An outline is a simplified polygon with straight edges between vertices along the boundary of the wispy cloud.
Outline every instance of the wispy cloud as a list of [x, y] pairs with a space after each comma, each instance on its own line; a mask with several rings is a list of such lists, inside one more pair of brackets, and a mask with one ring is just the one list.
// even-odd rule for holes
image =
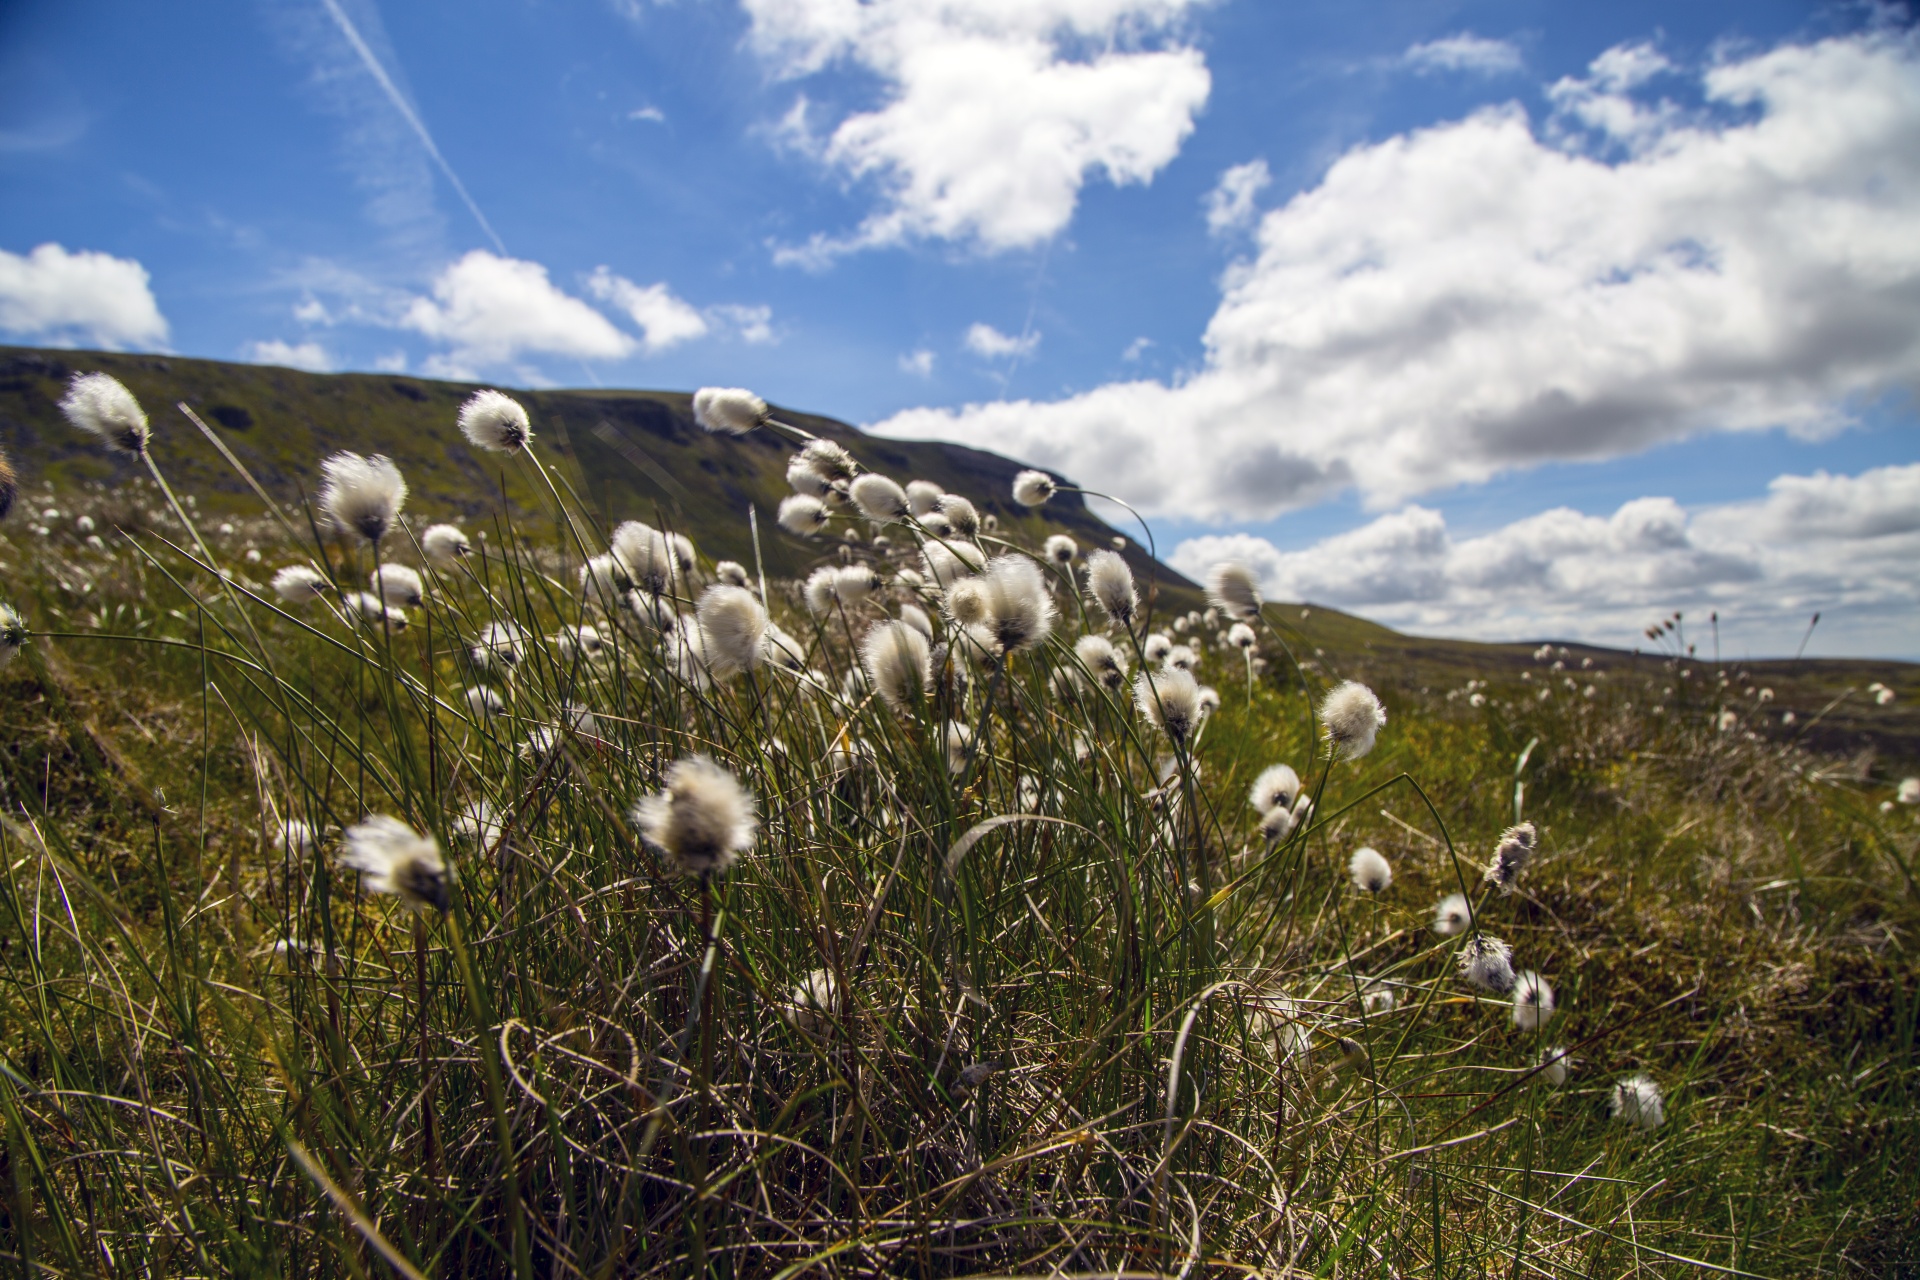
[[1401, 63], [1419, 72], [1450, 72], [1487, 75], [1509, 74], [1521, 70], [1524, 64], [1519, 47], [1508, 41], [1482, 37], [1469, 32], [1460, 33], [1412, 46], [1401, 57]]
[[1224, 170], [1216, 185], [1205, 198], [1204, 205], [1209, 231], [1218, 235], [1250, 225], [1257, 211], [1255, 203], [1259, 193], [1271, 184], [1271, 175], [1265, 159], [1256, 159]]
[[252, 342], [245, 350], [245, 357], [253, 363], [282, 366], [314, 372], [330, 372], [335, 366], [331, 354], [317, 341], [308, 341], [294, 344], [275, 339]]
[[1041, 335], [1036, 332], [1029, 332], [1018, 336], [1006, 334], [985, 323], [975, 323], [968, 330], [964, 339], [966, 348], [978, 355], [991, 359], [1028, 356], [1037, 348]]

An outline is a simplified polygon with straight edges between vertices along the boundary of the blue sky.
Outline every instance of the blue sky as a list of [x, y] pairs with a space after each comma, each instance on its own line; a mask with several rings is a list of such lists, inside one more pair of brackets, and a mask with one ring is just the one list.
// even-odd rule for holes
[[1920, 374], [1920, 62], [1903, 9], [1796, 4], [1256, 3], [1251, 0], [544, 0], [264, 0], [185, 6], [16, 2], [0, 11], [0, 331], [14, 341], [146, 348], [337, 369], [389, 368], [514, 384], [749, 385], [771, 399], [903, 434], [935, 434], [1013, 453], [1145, 506], [1174, 561], [1194, 573], [1225, 554], [1254, 562], [1275, 594], [1334, 603], [1416, 630], [1497, 638], [1550, 635], [1624, 644], [1666, 610], [1718, 608], [1752, 653], [1790, 651], [1816, 608], [1825, 651], [1920, 658], [1920, 476], [1912, 393]]

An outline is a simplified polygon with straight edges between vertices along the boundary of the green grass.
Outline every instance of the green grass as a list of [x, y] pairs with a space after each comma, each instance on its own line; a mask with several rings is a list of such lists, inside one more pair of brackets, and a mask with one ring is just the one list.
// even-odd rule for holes
[[[606, 626], [611, 654], [589, 663], [546, 638], [595, 614], [573, 591], [581, 544], [600, 550], [608, 519], [651, 513], [568, 501], [577, 543], [520, 462], [500, 469], [516, 501], [464, 508], [483, 554], [445, 575], [399, 635], [280, 602], [260, 585], [277, 565], [322, 558], [350, 589], [366, 579], [365, 549], [310, 545], [174, 457], [201, 448], [175, 418], [154, 447], [161, 469], [197, 501], [212, 567], [148, 483], [103, 490], [55, 469], [59, 532], [37, 537], [23, 508], [0, 538], [0, 589], [36, 634], [0, 678], [0, 1121], [6, 1126], [0, 1261], [42, 1275], [1196, 1274], [1396, 1275], [1891, 1275], [1916, 1266], [1916, 809], [1885, 810], [1914, 682], [1908, 667], [1749, 667], [1668, 658], [1421, 642], [1324, 610], [1268, 606], [1258, 674], [1209, 642], [1199, 674], [1222, 698], [1190, 753], [1176, 752], [1120, 698], [1072, 682], [1072, 638], [1099, 625], [1061, 578], [1051, 639], [900, 715], [850, 680], [852, 638], [912, 595], [898, 582], [862, 607], [808, 615], [792, 581], [828, 544], [797, 544], [769, 585], [775, 618], [806, 645], [811, 679], [766, 668], [717, 686], [681, 671], [654, 633]], [[725, 763], [759, 800], [754, 849], [711, 887], [670, 874], [627, 815], [690, 752]], [[441, 842], [457, 875], [447, 914], [410, 915], [336, 863], [336, 832], [370, 812], [393, 814]], [[1557, 988], [1560, 1009], [1539, 1034], [1515, 1028], [1508, 1003], [1463, 984], [1430, 908], [1466, 885], [1481, 924]], [[1390, 722], [1364, 760], [1329, 762], [1311, 706], [1338, 677], [1366, 678], [1385, 698]], [[1271, 762], [1292, 762], [1318, 799], [1313, 821], [1266, 849], [1245, 788]], [[1477, 877], [1501, 829], [1524, 817], [1542, 839], [1513, 896], [1482, 894]], [[511, 614], [535, 639], [510, 677], [476, 671], [467, 649], [484, 623]], [[1666, 1124], [1643, 1133], [1607, 1116], [1613, 1083], [1637, 1072], [1665, 1091]], [[452, 396], [378, 428], [450, 454]], [[703, 564], [678, 603], [689, 610], [715, 557], [741, 558], [739, 517], [698, 534]], [[508, 823], [500, 858], [474, 847], [454, 820], [482, 798]], [[1392, 860], [1394, 883], [1376, 898], [1354, 890], [1344, 867], [1361, 843]], [[1883, 745], [1875, 762], [1831, 753], [1818, 735], [1837, 721]], [[740, 452], [777, 479], [786, 451], [756, 438], [696, 446]], [[507, 698], [505, 715], [476, 719], [460, 690], [484, 678]], [[913, 539], [849, 551], [893, 578]], [[826, 1010], [798, 1007], [793, 991], [823, 969], [837, 992]], [[973, 728], [978, 748], [950, 773], [942, 723]], [[1550, 1043], [1578, 1059], [1561, 1088], [1532, 1069]], [[329, 833], [310, 851], [279, 847], [289, 817]], [[78, 512], [126, 531], [89, 546], [72, 529]], [[1862, 696], [1869, 671], [1902, 695], [1890, 708]], [[1003, 526], [1012, 555], [1045, 528]], [[525, 750], [534, 731], [558, 730], [558, 751]]]

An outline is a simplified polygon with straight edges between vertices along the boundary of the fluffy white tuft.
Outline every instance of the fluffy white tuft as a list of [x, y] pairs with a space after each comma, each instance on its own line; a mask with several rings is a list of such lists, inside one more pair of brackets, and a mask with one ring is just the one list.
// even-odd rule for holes
[[1287, 764], [1275, 764], [1262, 771], [1255, 780], [1249, 794], [1249, 804], [1262, 815], [1276, 809], [1290, 809], [1296, 797], [1300, 796], [1300, 780], [1295, 770]]
[[343, 450], [322, 461], [323, 484], [317, 501], [338, 527], [376, 544], [394, 527], [409, 491], [395, 463], [381, 455], [367, 457]]
[[1214, 565], [1209, 571], [1206, 584], [1206, 595], [1212, 605], [1233, 618], [1249, 619], [1258, 615], [1261, 605], [1257, 579], [1249, 566], [1237, 561], [1226, 561]]
[[704, 635], [708, 667], [715, 680], [724, 681], [759, 666], [764, 658], [764, 646], [769, 620], [758, 598], [745, 588], [716, 583], [704, 592], [697, 605], [698, 624]]
[[1023, 470], [1015, 476], [1012, 486], [1012, 495], [1015, 501], [1026, 507], [1037, 507], [1043, 505], [1054, 496], [1058, 488], [1056, 482], [1047, 473], [1036, 470]]
[[147, 415], [130, 391], [116, 379], [104, 373], [95, 372], [75, 376], [59, 406], [70, 423], [119, 451], [137, 455], [146, 452], [151, 435]]
[[874, 522], [883, 523], [902, 520], [908, 516], [910, 508], [906, 493], [896, 482], [877, 473], [868, 473], [860, 476], [851, 483], [850, 496], [863, 515]]
[[1086, 578], [1088, 595], [1106, 616], [1123, 627], [1129, 626], [1138, 607], [1138, 599], [1131, 570], [1122, 556], [1113, 551], [1101, 550], [1090, 555], [1086, 562]]
[[328, 579], [316, 569], [307, 565], [293, 565], [279, 570], [272, 580], [272, 589], [284, 600], [291, 603], [307, 603], [328, 593], [330, 586]]
[[1386, 714], [1379, 700], [1367, 686], [1351, 680], [1343, 682], [1327, 694], [1320, 707], [1320, 715], [1331, 746], [1340, 758], [1350, 760], [1364, 757], [1373, 749], [1378, 732], [1387, 722]]
[[429, 562], [440, 568], [449, 568], [472, 553], [472, 543], [464, 532], [452, 524], [442, 523], [429, 526], [421, 535], [421, 548]]
[[371, 588], [389, 604], [404, 607], [418, 607], [424, 602], [424, 584], [418, 572], [405, 565], [384, 563], [375, 568], [370, 577]]
[[723, 873], [754, 843], [756, 824], [753, 799], [732, 773], [703, 755], [693, 755], [677, 762], [666, 771], [664, 789], [637, 802], [630, 813], [644, 840], [662, 853], [671, 869], [680, 874], [704, 876]]
[[829, 522], [829, 513], [825, 504], [817, 497], [803, 493], [795, 493], [782, 500], [778, 510], [778, 523], [789, 532], [805, 537], [813, 537], [824, 531]]
[[868, 630], [861, 647], [861, 660], [872, 686], [898, 714], [913, 710], [932, 688], [931, 654], [928, 638], [922, 631], [903, 621], [885, 621]]
[[1636, 1075], [1615, 1083], [1609, 1106], [1611, 1116], [1643, 1131], [1653, 1131], [1665, 1122], [1664, 1099], [1658, 1085], [1645, 1075]]
[[769, 407], [762, 398], [750, 391], [738, 388], [705, 387], [698, 390], [692, 398], [692, 409], [697, 424], [709, 432], [734, 435], [745, 434], [762, 424], [769, 415]]
[[1554, 989], [1542, 975], [1529, 970], [1520, 972], [1516, 977], [1513, 993], [1512, 1019], [1515, 1026], [1528, 1031], [1538, 1030], [1552, 1017], [1556, 1006]]
[[1465, 931], [1472, 924], [1472, 915], [1468, 900], [1463, 894], [1455, 893], [1448, 896], [1435, 905], [1431, 928], [1435, 934], [1445, 937], [1455, 936]]
[[1357, 889], [1372, 894], [1381, 893], [1390, 886], [1392, 879], [1391, 865], [1383, 855], [1369, 846], [1363, 846], [1355, 851], [1349, 862], [1350, 878]]
[[526, 410], [516, 401], [497, 390], [486, 389], [476, 392], [460, 407], [458, 425], [466, 439], [476, 447], [493, 452], [509, 453], [525, 448], [534, 434]]
[[448, 906], [447, 872], [438, 844], [430, 837], [421, 835], [397, 818], [376, 813], [344, 831], [340, 864], [363, 873], [367, 890], [396, 895], [406, 907], [418, 911], [431, 907], [444, 913]]
[[1479, 934], [1468, 939], [1461, 947], [1457, 960], [1462, 975], [1472, 986], [1498, 993], [1505, 993], [1513, 988], [1515, 977], [1511, 964], [1511, 947], [1502, 940], [1488, 934]]
[[1201, 716], [1199, 687], [1190, 672], [1169, 668], [1164, 670], [1141, 672], [1135, 683], [1135, 701], [1142, 715], [1177, 744], [1187, 743]]

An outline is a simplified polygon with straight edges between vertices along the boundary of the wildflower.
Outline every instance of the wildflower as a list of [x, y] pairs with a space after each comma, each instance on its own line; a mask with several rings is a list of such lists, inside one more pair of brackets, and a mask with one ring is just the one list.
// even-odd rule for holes
[[946, 726], [944, 736], [947, 761], [950, 774], [957, 776], [965, 770], [972, 745], [972, 732], [965, 724], [949, 721]]
[[869, 520], [879, 523], [902, 520], [909, 514], [909, 505], [906, 493], [897, 483], [882, 475], [870, 472], [860, 476], [852, 482], [849, 493], [854, 503]]
[[1057, 484], [1047, 473], [1030, 469], [1019, 472], [1013, 480], [1012, 493], [1014, 500], [1023, 506], [1036, 507], [1043, 505], [1054, 496], [1058, 488]]
[[756, 596], [746, 588], [717, 584], [706, 589], [698, 602], [697, 613], [700, 628], [704, 635], [707, 664], [714, 678], [723, 681], [758, 666], [762, 660], [765, 634], [768, 624], [767, 614]]
[[683, 681], [696, 688], [705, 688], [710, 680], [705, 636], [694, 617], [673, 613], [669, 610], [657, 615], [666, 619], [661, 628], [667, 649], [668, 661]]
[[1135, 682], [1135, 699], [1140, 713], [1178, 745], [1187, 742], [1200, 717], [1199, 687], [1190, 673], [1175, 667], [1155, 672], [1142, 672]]
[[766, 628], [762, 649], [762, 659], [791, 672], [804, 672], [806, 668], [806, 648], [796, 639], [770, 620]]
[[978, 547], [965, 543], [950, 543], [930, 542], [922, 550], [922, 557], [928, 576], [936, 586], [945, 589], [985, 567], [987, 557]]
[[933, 636], [932, 622], [926, 612], [918, 606], [909, 603], [900, 605], [899, 620], [917, 631], [930, 640]]
[[1322, 702], [1320, 713], [1330, 745], [1341, 758], [1351, 760], [1363, 757], [1373, 749], [1378, 731], [1387, 721], [1385, 711], [1372, 691], [1364, 685], [1354, 681], [1345, 681], [1330, 692]]
[[476, 447], [492, 452], [511, 453], [525, 448], [534, 433], [525, 409], [510, 397], [496, 390], [482, 390], [473, 394], [461, 407], [458, 417], [458, 425], [466, 439]]
[[1610, 1115], [1643, 1131], [1651, 1131], [1660, 1127], [1665, 1121], [1664, 1103], [1660, 1088], [1646, 1075], [1636, 1075], [1615, 1083], [1609, 1106]]
[[371, 623], [381, 623], [395, 631], [404, 631], [409, 623], [404, 613], [387, 605], [384, 599], [371, 593], [356, 593], [347, 593], [343, 600], [349, 610], [357, 613], [365, 621]]
[[641, 521], [627, 521], [617, 526], [610, 540], [612, 553], [626, 571], [636, 587], [653, 596], [665, 595], [671, 590], [679, 573], [679, 560], [675, 549], [666, 536]]
[[472, 715], [477, 719], [491, 717], [504, 711], [505, 703], [498, 693], [486, 685], [477, 685], [466, 688], [464, 694], [465, 700]]
[[1056, 617], [1056, 610], [1036, 564], [1026, 556], [1009, 555], [995, 558], [981, 579], [988, 615], [984, 625], [990, 630], [994, 648], [1001, 654], [1010, 654], [1039, 644], [1050, 632]]
[[20, 614], [9, 605], [0, 602], [0, 670], [4, 670], [25, 644], [28, 633]]
[[1245, 620], [1257, 616], [1262, 605], [1254, 572], [1242, 562], [1228, 561], [1214, 565], [1209, 572], [1205, 589], [1209, 602], [1228, 616]]
[[980, 527], [980, 517], [973, 503], [964, 497], [953, 494], [946, 494], [941, 497], [937, 509], [950, 523], [955, 533], [967, 537], [975, 536]]
[[777, 518], [779, 524], [790, 532], [800, 536], [814, 537], [826, 528], [830, 518], [827, 508], [819, 498], [807, 494], [797, 493], [784, 498], [779, 506]]
[[418, 607], [423, 603], [424, 585], [417, 571], [400, 564], [381, 564], [375, 568], [370, 579], [371, 587], [387, 602], [396, 606]]
[[945, 495], [939, 485], [925, 480], [913, 480], [907, 484], [905, 490], [910, 512], [914, 517], [921, 517], [938, 510], [941, 500]]
[[1375, 894], [1382, 892], [1391, 884], [1392, 870], [1388, 860], [1376, 850], [1366, 845], [1355, 851], [1349, 863], [1349, 874], [1356, 888], [1364, 892]]
[[837, 984], [830, 970], [822, 968], [813, 971], [792, 989], [787, 1002], [780, 1010], [780, 1016], [792, 1026], [808, 1034], [822, 1035], [830, 1028], [830, 1020], [838, 1000]]
[[1087, 591], [1093, 601], [1109, 619], [1123, 627], [1129, 627], [1138, 606], [1132, 572], [1123, 557], [1112, 551], [1098, 551], [1088, 557], [1086, 564]]
[[984, 585], [978, 579], [968, 578], [955, 583], [945, 594], [943, 604], [948, 617], [957, 625], [964, 628], [981, 626], [987, 623], [990, 617], [989, 601]]
[[364, 457], [355, 453], [342, 451], [321, 462], [324, 482], [317, 501], [338, 526], [376, 544], [393, 528], [409, 491], [396, 465], [384, 456]]
[[1243, 650], [1251, 650], [1258, 639], [1253, 629], [1244, 623], [1235, 623], [1229, 630], [1227, 637], [1227, 643], [1232, 647]]
[[905, 713], [914, 708], [932, 686], [931, 654], [927, 635], [903, 621], [888, 621], [877, 624], [867, 632], [861, 647], [861, 661], [874, 688], [896, 713]]
[[1540, 1057], [1542, 1075], [1556, 1087], [1564, 1085], [1570, 1070], [1574, 1064], [1574, 1060], [1563, 1046], [1554, 1046], [1543, 1051]]
[[510, 669], [518, 665], [524, 657], [525, 632], [513, 621], [492, 621], [485, 626], [470, 651], [474, 664], [484, 671], [497, 667]]
[[430, 906], [444, 913], [448, 907], [447, 871], [438, 844], [430, 837], [422, 836], [397, 818], [378, 813], [347, 829], [343, 836], [342, 865], [366, 875], [365, 885], [371, 892], [393, 894], [410, 910], [421, 911]]
[[598, 659], [605, 651], [606, 643], [597, 628], [591, 625], [583, 625], [564, 627], [553, 637], [553, 644], [563, 660], [571, 661], [577, 656], [590, 660]]
[[1436, 905], [1431, 928], [1437, 934], [1444, 937], [1455, 936], [1465, 931], [1471, 925], [1471, 913], [1469, 901], [1463, 894], [1455, 893], [1448, 896]]
[[748, 390], [736, 388], [702, 387], [692, 396], [692, 410], [697, 424], [708, 432], [720, 434], [742, 435], [764, 423], [770, 415], [769, 406], [762, 398]]
[[1164, 661], [1173, 648], [1171, 640], [1164, 634], [1156, 632], [1148, 634], [1142, 649], [1144, 659], [1149, 662], [1159, 663]]
[[1093, 634], [1080, 636], [1075, 645], [1075, 654], [1097, 682], [1109, 690], [1118, 691], [1126, 685], [1127, 666], [1123, 657], [1105, 637]]
[[104, 373], [76, 375], [59, 407], [72, 425], [96, 437], [111, 447], [128, 454], [143, 455], [147, 449], [151, 433], [147, 416], [130, 391], [116, 379]]
[[472, 553], [472, 545], [466, 534], [454, 525], [442, 523], [429, 526], [421, 535], [421, 548], [428, 561], [441, 569], [449, 568]]
[[1900, 804], [1911, 806], [1920, 805], [1920, 777], [1909, 777], [1902, 780], [1897, 789], [1896, 798]]
[[849, 481], [858, 473], [859, 467], [850, 453], [836, 442], [821, 437], [808, 442], [797, 457], [811, 469], [831, 482], [838, 481]]
[[300, 819], [287, 819], [282, 821], [276, 845], [281, 851], [292, 854], [303, 854], [311, 851], [315, 843], [316, 834], [310, 824]]
[[1503, 895], [1513, 892], [1519, 873], [1536, 850], [1537, 834], [1534, 825], [1527, 821], [1503, 831], [1497, 842], [1493, 858], [1486, 869], [1484, 879], [1488, 885], [1497, 888]]
[[1078, 547], [1072, 538], [1065, 535], [1052, 535], [1045, 541], [1044, 550], [1046, 558], [1056, 564], [1064, 566], [1071, 563], [1078, 553]]
[[717, 563], [714, 570], [716, 580], [727, 585], [742, 587], [747, 587], [750, 583], [750, 577], [744, 566], [737, 562], [729, 560], [724, 560]]
[[1171, 647], [1162, 662], [1164, 667], [1192, 672], [1199, 666], [1199, 655], [1189, 646], [1182, 644]]
[[1469, 938], [1462, 946], [1458, 956], [1458, 964], [1461, 972], [1468, 982], [1477, 987], [1498, 993], [1504, 993], [1512, 989], [1515, 979], [1511, 963], [1511, 947], [1496, 937], [1482, 933]]
[[753, 842], [756, 828], [753, 799], [732, 773], [703, 755], [696, 754], [676, 762], [666, 772], [664, 789], [637, 802], [630, 813], [644, 840], [663, 854], [670, 868], [679, 874], [705, 876], [724, 873]]
[[1551, 1018], [1555, 1010], [1555, 995], [1550, 983], [1541, 975], [1530, 970], [1521, 972], [1515, 977], [1512, 1018], [1515, 1026], [1528, 1031], [1538, 1030]]
[[276, 573], [271, 584], [274, 591], [284, 600], [290, 603], [306, 603], [327, 593], [330, 586], [328, 581], [319, 571], [308, 565], [296, 565], [283, 568]]

